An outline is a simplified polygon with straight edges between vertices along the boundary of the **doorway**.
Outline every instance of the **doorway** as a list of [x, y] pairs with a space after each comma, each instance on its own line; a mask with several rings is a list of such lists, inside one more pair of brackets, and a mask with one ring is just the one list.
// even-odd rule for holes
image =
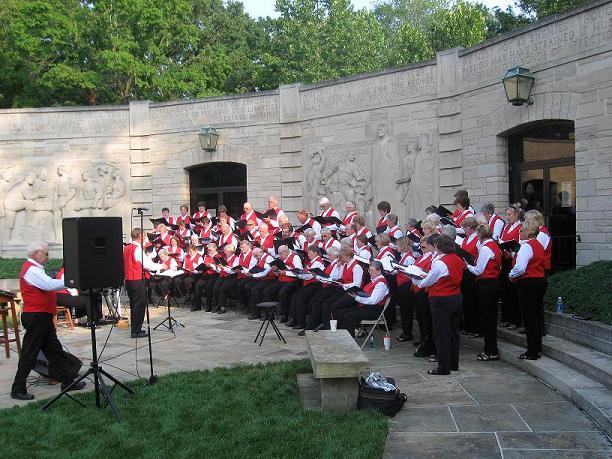
[[232, 216], [236, 219], [242, 212], [244, 203], [247, 199], [247, 169], [245, 164], [229, 162], [213, 162], [194, 167], [189, 169], [190, 197], [190, 205], [193, 212], [197, 211], [197, 203], [204, 200], [208, 209], [212, 210], [214, 214], [219, 205], [225, 205]]
[[536, 209], [542, 212], [552, 236], [552, 272], [576, 268], [576, 218], [575, 214], [576, 190], [574, 122], [568, 121], [549, 121], [524, 128], [509, 137], [510, 194], [511, 202], [523, 201], [526, 210]]

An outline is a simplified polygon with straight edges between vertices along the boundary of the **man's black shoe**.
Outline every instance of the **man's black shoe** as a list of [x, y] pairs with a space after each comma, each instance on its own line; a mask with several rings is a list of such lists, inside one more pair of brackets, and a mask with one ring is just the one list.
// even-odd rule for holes
[[144, 338], [148, 336], [148, 333], [145, 331], [141, 330], [141, 331], [137, 333], [133, 333], [131, 334], [131, 338]]
[[24, 401], [32, 400], [35, 398], [32, 394], [25, 392], [14, 392], [12, 390], [10, 395], [12, 399]]
[[412, 341], [413, 340], [413, 336], [411, 334], [407, 334], [403, 333], [398, 337], [396, 337], [396, 340], [400, 342]]
[[[75, 391], [84, 389], [86, 385], [85, 381], [81, 381], [71, 387], [69, 391]], [[61, 388], [62, 391], [66, 389], [72, 382], [67, 382], [69, 383], [62, 383]]]
[[191, 308], [192, 313], [194, 311], [198, 311], [202, 309], [201, 307], [195, 307], [195, 306]]
[[305, 336], [306, 330], [307, 329], [302, 329], [302, 330], [298, 332], [298, 336]]

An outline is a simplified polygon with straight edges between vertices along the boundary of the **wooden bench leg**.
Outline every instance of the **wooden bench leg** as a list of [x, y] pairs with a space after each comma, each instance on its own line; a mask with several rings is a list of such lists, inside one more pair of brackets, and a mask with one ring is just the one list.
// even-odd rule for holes
[[8, 333], [8, 323], [7, 325], [8, 317], [8, 311], [2, 311], [1, 315], [2, 317], [3, 336], [2, 338], [5, 349], [6, 357], [10, 358], [9, 338]]
[[358, 378], [320, 378], [321, 390], [321, 405], [322, 409], [335, 410], [341, 411], [346, 410], [353, 410], [357, 408], [357, 401], [359, 390]]
[[71, 308], [66, 308], [65, 311], [65, 319], [68, 320], [68, 325], [70, 330], [72, 330], [74, 329], [74, 325], [71, 314], [70, 309]]
[[19, 326], [17, 315], [15, 302], [11, 300], [11, 311], [15, 336], [15, 340], [17, 348], [18, 355], [20, 355], [21, 350], [21, 346]]

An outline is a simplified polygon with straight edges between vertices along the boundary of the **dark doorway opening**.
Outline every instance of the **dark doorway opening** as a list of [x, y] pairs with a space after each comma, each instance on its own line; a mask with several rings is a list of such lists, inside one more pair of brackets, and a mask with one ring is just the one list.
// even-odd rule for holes
[[554, 120], [527, 126], [509, 137], [510, 190], [511, 202], [526, 201], [526, 210], [536, 209], [542, 212], [552, 236], [552, 272], [576, 268], [576, 218], [575, 213], [576, 191], [574, 122], [569, 121], [560, 121]]
[[215, 210], [222, 204], [226, 206], [230, 214], [236, 219], [242, 212], [244, 203], [247, 199], [247, 170], [246, 165], [232, 162], [213, 162], [194, 167], [189, 169], [190, 191], [190, 205], [194, 212], [197, 210], [197, 203], [201, 201], [205, 202], [208, 209]]

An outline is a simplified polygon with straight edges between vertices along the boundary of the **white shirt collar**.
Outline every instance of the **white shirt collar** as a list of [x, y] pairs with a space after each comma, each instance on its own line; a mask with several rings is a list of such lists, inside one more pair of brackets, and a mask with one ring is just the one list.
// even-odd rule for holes
[[31, 258], [28, 258], [27, 261], [40, 268], [44, 269], [43, 265], [38, 262], [35, 260]]

